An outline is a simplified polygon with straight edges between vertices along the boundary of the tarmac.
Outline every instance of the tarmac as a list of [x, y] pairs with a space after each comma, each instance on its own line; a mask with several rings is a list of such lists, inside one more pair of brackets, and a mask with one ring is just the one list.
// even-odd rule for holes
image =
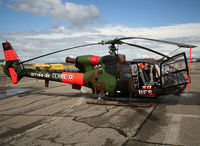
[[[140, 102], [155, 102], [154, 106], [148, 107], [107, 106], [105, 105], [93, 105], [85, 103], [88, 101], [94, 101], [97, 97], [91, 94], [91, 90], [84, 87], [80, 90], [71, 89], [71, 85], [54, 82], [50, 82], [50, 87], [45, 89], [43, 80], [24, 78], [16, 85], [10, 83], [10, 79], [6, 77], [5, 81], [1, 72], [0, 101], [0, 145], [11, 146], [15, 145], [20, 146], [47, 146], [60, 146], [64, 145], [83, 146], [110, 146], [153, 145], [200, 145], [200, 84], [200, 63], [192, 63], [191, 77], [192, 81], [189, 91], [189, 98], [187, 98], [187, 89], [182, 95], [178, 96], [174, 95], [162, 96], [157, 99], [136, 99]], [[7, 81], [5, 85], [2, 84]]]

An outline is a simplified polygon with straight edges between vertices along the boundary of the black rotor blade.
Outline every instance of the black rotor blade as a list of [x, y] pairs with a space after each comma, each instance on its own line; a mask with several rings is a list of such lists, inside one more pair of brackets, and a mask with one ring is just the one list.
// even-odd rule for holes
[[134, 39], [141, 39], [146, 40], [159, 42], [164, 43], [175, 45], [176, 45], [180, 47], [189, 48], [193, 48], [198, 46], [188, 44], [178, 43], [169, 41], [161, 40], [147, 38], [139, 37], [125, 37], [123, 38], [119, 38], [119, 40]]
[[19, 63], [20, 64], [34, 60], [38, 59], [39, 58], [40, 58], [54, 54], [65, 51], [70, 50], [77, 48], [89, 46], [101, 44], [99, 43], [90, 43], [92, 44], [88, 44], [77, 46], [72, 47], [63, 49], [56, 51], [50, 53], [44, 54], [40, 56], [29, 59]]
[[149, 48], [138, 45], [124, 42], [120, 41], [122, 44], [127, 44], [127, 45], [136, 47], [149, 51], [162, 56], [167, 58], [171, 58], [170, 57], [166, 55], [156, 51]]

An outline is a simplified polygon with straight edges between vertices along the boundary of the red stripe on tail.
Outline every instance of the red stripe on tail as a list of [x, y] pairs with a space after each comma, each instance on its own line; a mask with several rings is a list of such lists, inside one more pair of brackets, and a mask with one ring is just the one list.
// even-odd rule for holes
[[15, 84], [17, 83], [17, 75], [13, 68], [9, 68], [9, 70], [12, 82]]
[[18, 58], [14, 50], [5, 50], [4, 52], [6, 61], [18, 60]]

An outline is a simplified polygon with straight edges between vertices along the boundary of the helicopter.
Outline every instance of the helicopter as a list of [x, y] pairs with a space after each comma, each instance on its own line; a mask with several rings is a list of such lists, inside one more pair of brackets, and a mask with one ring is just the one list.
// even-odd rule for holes
[[[81, 45], [63, 49], [49, 53], [23, 61], [20, 61], [10, 42], [2, 42], [6, 62], [3, 70], [5, 74], [9, 76], [14, 84], [18, 83], [22, 77], [27, 77], [41, 79], [45, 80], [45, 86], [49, 87], [49, 81], [53, 81], [72, 84], [72, 88], [80, 90], [83, 85], [93, 90], [92, 93], [99, 94], [98, 100], [102, 102], [102, 93], [108, 96], [125, 96], [130, 98], [135, 97], [158, 97], [162, 95], [166, 95], [173, 94], [177, 95], [183, 92], [191, 80], [185, 52], [175, 55], [171, 57], [162, 53], [149, 48], [132, 43], [124, 42], [127, 40], [133, 40], [137, 39], [157, 42], [169, 44], [178, 46], [180, 48], [193, 48], [197, 46], [192, 45], [148, 38], [138, 37], [126, 37], [122, 38], [116, 38], [112, 40], [102, 41], [95, 43]], [[73, 58], [67, 57], [65, 61], [68, 63], [74, 64], [78, 70], [74, 72], [69, 72], [57, 70], [37, 69], [25, 68], [23, 64], [27, 62], [57, 53], [82, 47], [93, 46], [95, 45], [109, 45], [109, 55], [102, 56], [88, 55], [84, 55]], [[119, 54], [116, 45], [126, 45], [139, 48], [160, 55], [160, 59], [149, 58], [135, 59], [128, 61], [127, 62], [125, 54]]]

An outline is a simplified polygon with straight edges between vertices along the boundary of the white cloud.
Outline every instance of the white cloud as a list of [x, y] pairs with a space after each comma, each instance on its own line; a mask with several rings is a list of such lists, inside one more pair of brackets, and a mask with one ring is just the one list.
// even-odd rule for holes
[[[108, 25], [100, 27], [96, 27], [76, 28], [72, 28], [70, 29], [63, 26], [61, 26], [55, 29], [51, 29], [47, 32], [49, 33], [43, 32], [41, 32], [33, 34], [27, 35], [27, 33], [24, 34], [26, 38], [49, 39], [60, 39], [67, 38], [82, 37], [86, 36], [100, 38], [97, 36], [105, 36], [109, 37], [118, 36], [118, 37], [123, 36], [129, 37], [130, 36], [138, 36], [162, 39], [167, 39], [165, 38], [176, 40], [178, 39], [185, 42], [189, 39], [189, 42], [197, 40], [199, 35], [200, 35], [200, 23], [190, 23], [188, 24], [183, 24], [171, 26], [166, 26], [147, 28], [139, 28], [127, 27], [120, 25]], [[136, 41], [139, 42], [143, 42], [144, 41], [138, 40]], [[187, 36], [187, 40], [183, 38]]]
[[[108, 40], [113, 39], [116, 37], [134, 36], [147, 37], [158, 39], [174, 41], [175, 42], [186, 43], [195, 45], [200, 46], [200, 23], [193, 23], [189, 24], [184, 24], [171, 26], [167, 26], [148, 28], [139, 28], [127, 27], [120, 25], [113, 25], [98, 27], [86, 27], [81, 29], [79, 28], [72, 28], [70, 29], [63, 26], [56, 28], [42, 31], [38, 32], [28, 32], [6, 33], [0, 33], [0, 42], [7, 40], [11, 42], [21, 60], [23, 60], [50, 52], [65, 48], [89, 43], [98, 42], [102, 40]], [[98, 55], [103, 55], [108, 54], [108, 45], [104, 46], [100, 45], [101, 46], [95, 46], [80, 48], [73, 50], [68, 51], [47, 57], [35, 61], [39, 63], [42, 62], [48, 62], [50, 59], [56, 62], [65, 60], [61, 60], [68, 56], [76, 56], [89, 54]], [[139, 58], [146, 57], [161, 57], [147, 51], [125, 45], [121, 45], [119, 52], [127, 55], [127, 59]], [[177, 48], [177, 46], [161, 44], [160, 43], [144, 41], [140, 40], [135, 40], [131, 41], [139, 45], [143, 45], [161, 52], [167, 54]], [[192, 48], [192, 57], [200, 57], [200, 47]], [[189, 53], [189, 49], [181, 49], [175, 53], [186, 51], [186, 53]], [[0, 59], [3, 55], [2, 49], [0, 49]]]
[[93, 22], [95, 19], [99, 18], [100, 14], [98, 9], [96, 6], [92, 5], [81, 5], [69, 2], [65, 2], [64, 4], [61, 0], [16, 0], [11, 4], [7, 6], [15, 10], [20, 11], [30, 12], [40, 16], [44, 16], [49, 15], [54, 18], [63, 20], [67, 20], [68, 22], [74, 26], [82, 26], [85, 24]]
[[2, 4], [2, 0], [0, 0], [0, 6]]
[[78, 26], [83, 25], [83, 24], [92, 22], [93, 20], [98, 18], [100, 15], [97, 7], [93, 5], [89, 5], [87, 6], [74, 4], [74, 3], [67, 2], [63, 5], [59, 3], [57, 6], [56, 6], [50, 11], [50, 15], [54, 17], [55, 18], [63, 19], [71, 21], [70, 22], [70, 23], [76, 26]]
[[48, 12], [51, 7], [52, 9], [53, 4], [57, 2], [57, 0], [54, 1], [54, 0], [28, 0], [29, 1], [25, 0], [17, 0], [13, 1], [13, 2], [14, 3], [7, 5], [11, 8], [15, 10], [29, 12], [31, 12], [41, 16], [43, 16], [47, 15]]
[[190, 23], [188, 24], [184, 24], [169, 26], [164, 26], [148, 28], [134, 28], [126, 27], [119, 25], [115, 26], [111, 25], [100, 28], [97, 28], [97, 30], [99, 30], [101, 34], [108, 35], [120, 35], [129, 36], [133, 36], [137, 35], [138, 36], [142, 36], [158, 38], [168, 38], [166, 37], [174, 38], [186, 36], [194, 36], [199, 35], [200, 29], [200, 23]]

